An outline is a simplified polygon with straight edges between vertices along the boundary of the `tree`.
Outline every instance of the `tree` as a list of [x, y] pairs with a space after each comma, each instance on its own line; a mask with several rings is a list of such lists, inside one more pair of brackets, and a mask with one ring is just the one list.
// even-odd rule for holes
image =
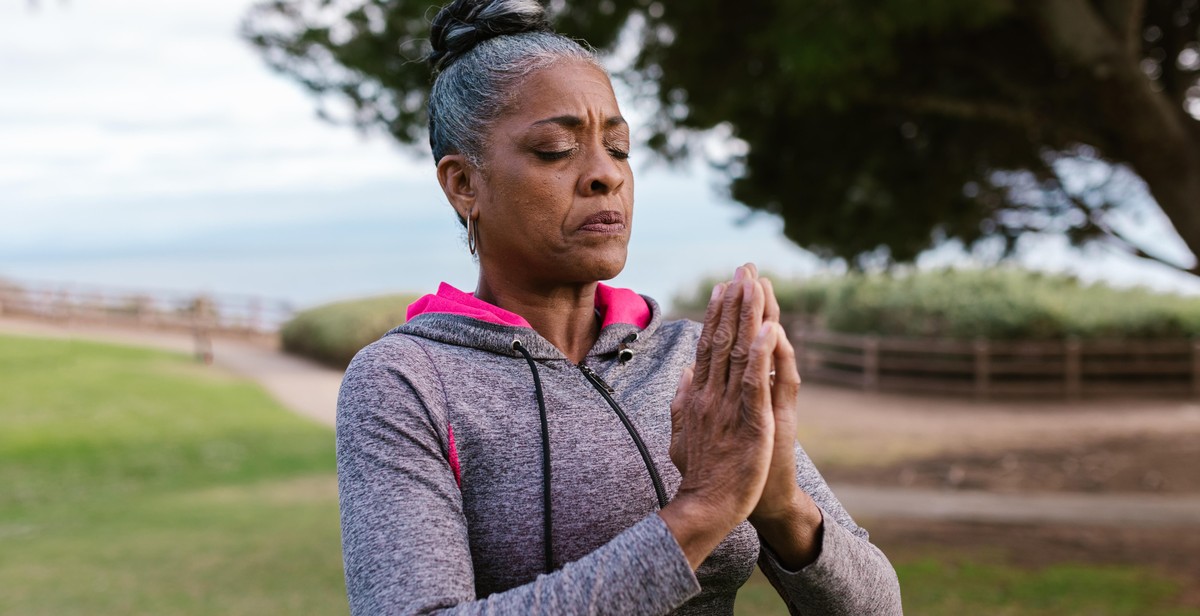
[[[787, 237], [818, 254], [860, 262], [867, 257], [906, 261], [941, 241], [958, 238], [969, 246], [987, 238], [1002, 238], [1011, 250], [1016, 238], [1029, 231], [1061, 230], [1078, 243], [1096, 240], [1115, 243], [1140, 256], [1154, 258], [1154, 251], [1129, 240], [1111, 215], [1127, 204], [1120, 186], [1140, 178], [1192, 252], [1200, 256], [1200, 124], [1191, 112], [1200, 113], [1200, 0], [752, 0], [732, 4], [718, 0], [610, 0], [570, 4], [556, 0], [549, 5], [558, 30], [612, 51], [624, 36], [636, 42], [637, 56], [617, 74], [657, 106], [645, 140], [667, 158], [687, 155], [689, 135], [721, 125], [741, 147], [714, 162], [728, 173], [730, 196], [750, 208], [782, 216]], [[337, 94], [352, 103], [352, 122], [360, 127], [383, 126], [403, 144], [424, 139], [423, 107], [430, 76], [420, 61], [433, 2], [406, 0], [362, 0], [337, 4], [324, 0], [267, 0], [252, 8], [242, 30], [273, 67], [295, 77], [319, 95]], [[1071, 164], [1105, 171], [1084, 184], [1069, 177]], [[1200, 265], [1181, 267], [1200, 274]]]

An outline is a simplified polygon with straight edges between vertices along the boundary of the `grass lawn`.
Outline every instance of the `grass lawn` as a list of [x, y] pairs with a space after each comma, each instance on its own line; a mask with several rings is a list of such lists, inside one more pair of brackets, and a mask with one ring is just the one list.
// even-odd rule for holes
[[181, 355], [88, 343], [0, 336], [0, 554], [0, 613], [26, 616], [86, 614], [335, 614], [347, 612], [342, 578], [332, 431], [282, 410], [256, 386], [199, 365]]
[[[284, 411], [255, 386], [174, 354], [99, 344], [0, 336], [0, 614], [25, 616], [91, 614], [219, 615], [342, 614], [347, 612], [341, 568], [332, 431]], [[946, 555], [931, 545], [929, 551], [896, 562], [909, 615], [1112, 615], [1180, 616], [1200, 614], [1169, 607], [1178, 587], [1145, 569], [1064, 564], [1035, 570], [1012, 567], [982, 553], [970, 558]], [[744, 616], [786, 614], [776, 594], [759, 574], [739, 594], [737, 613]]]

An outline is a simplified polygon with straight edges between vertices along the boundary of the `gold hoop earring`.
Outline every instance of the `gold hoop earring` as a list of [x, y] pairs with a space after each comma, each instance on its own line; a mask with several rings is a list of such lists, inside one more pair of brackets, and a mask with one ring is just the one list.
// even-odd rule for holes
[[472, 227], [472, 218], [468, 216], [467, 219], [467, 237], [468, 247], [471, 255], [475, 255], [477, 251], [476, 248], [476, 239]]

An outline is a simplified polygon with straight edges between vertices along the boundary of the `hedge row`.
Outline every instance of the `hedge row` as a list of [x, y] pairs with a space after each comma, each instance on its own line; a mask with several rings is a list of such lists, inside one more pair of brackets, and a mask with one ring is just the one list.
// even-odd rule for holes
[[381, 337], [386, 332], [405, 321], [408, 305], [418, 297], [414, 295], [390, 295], [328, 304], [298, 313], [280, 329], [283, 349], [290, 353], [310, 358], [334, 367], [345, 368], [358, 350]]
[[[1200, 336], [1200, 298], [1157, 293], [1142, 288], [1118, 289], [1102, 284], [1086, 284], [1073, 277], [1008, 268], [987, 269], [951, 269], [880, 274], [817, 277], [804, 280], [773, 280], [782, 311], [810, 316], [818, 325], [836, 332], [890, 336], [917, 337], [1015, 339], [1109, 338], [1154, 339]], [[675, 299], [678, 310], [702, 312], [714, 280], [706, 280], [690, 295]]]

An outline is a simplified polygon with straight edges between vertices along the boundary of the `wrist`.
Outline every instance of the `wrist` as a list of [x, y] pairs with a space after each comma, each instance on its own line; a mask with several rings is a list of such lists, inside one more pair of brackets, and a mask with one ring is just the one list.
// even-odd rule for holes
[[696, 570], [721, 541], [742, 521], [702, 497], [686, 494], [680, 494], [658, 513], [665, 523], [686, 556], [692, 569]]
[[752, 515], [750, 521], [761, 539], [777, 557], [781, 565], [790, 570], [798, 570], [811, 563], [819, 556], [821, 548], [821, 535], [824, 521], [822, 512], [807, 495], [801, 492], [798, 497], [791, 500], [789, 506], [766, 514]]

